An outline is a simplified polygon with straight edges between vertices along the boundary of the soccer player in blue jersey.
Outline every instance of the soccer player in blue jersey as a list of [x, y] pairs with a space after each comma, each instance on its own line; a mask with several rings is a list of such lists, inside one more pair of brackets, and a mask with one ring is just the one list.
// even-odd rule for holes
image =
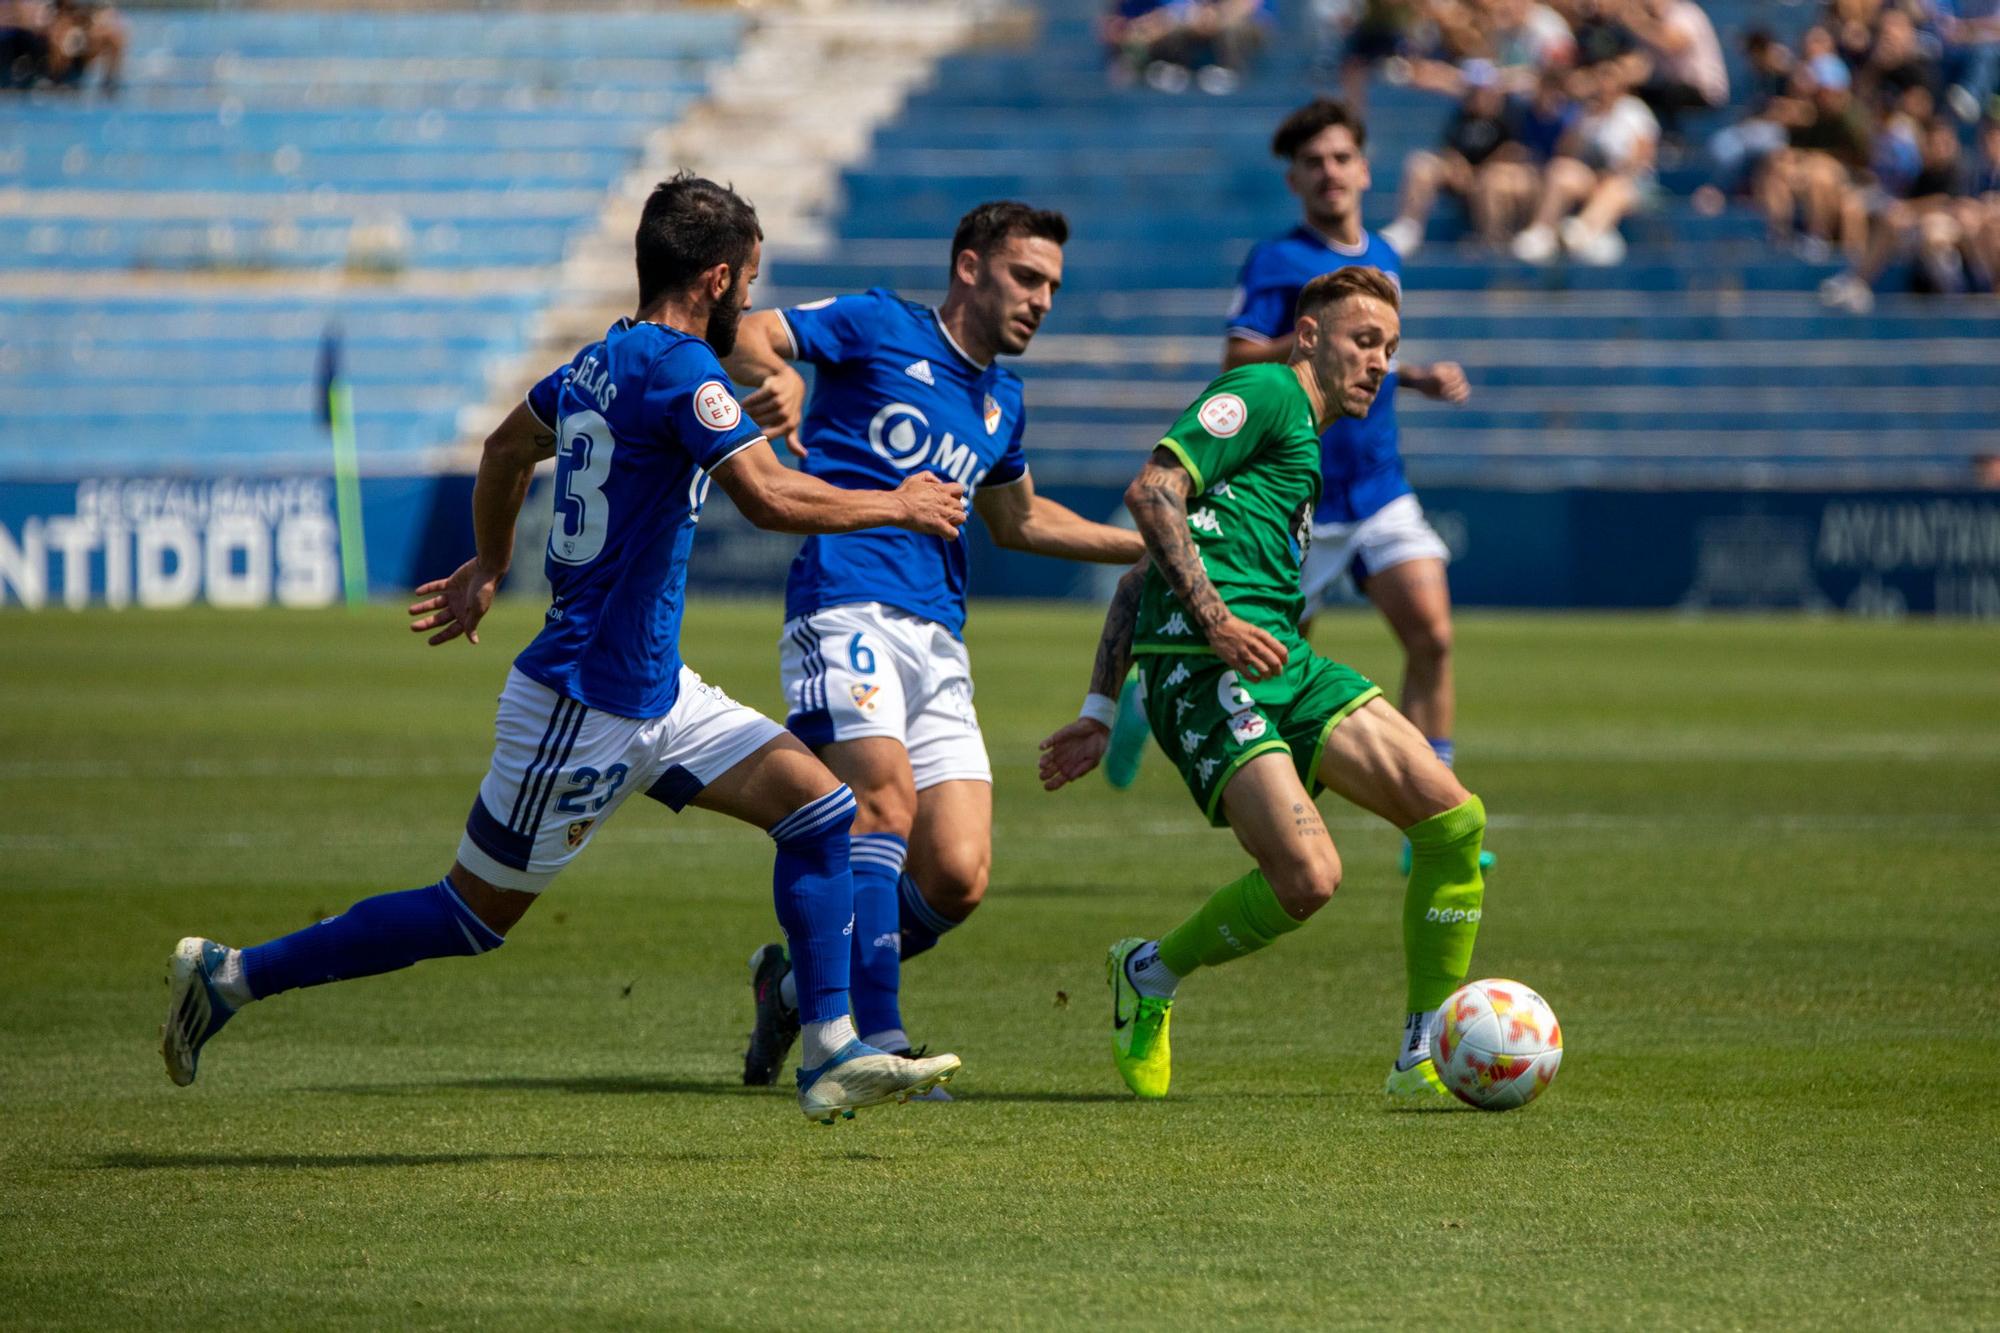
[[[991, 857], [991, 770], [975, 712], [965, 644], [967, 554], [964, 538], [873, 528], [807, 540], [791, 567], [780, 657], [791, 727], [856, 794], [853, 1013], [863, 1039], [888, 1050], [909, 1050], [899, 1003], [900, 964], [964, 921], [984, 897]], [[936, 310], [876, 289], [750, 317], [728, 365], [740, 383], [760, 385], [746, 402], [776, 434], [797, 420], [805, 388], [788, 361], [811, 362], [818, 373], [796, 448], [808, 472], [841, 487], [872, 488], [929, 472], [964, 487], [967, 501], [1002, 547], [1075, 560], [1130, 564], [1145, 551], [1138, 534], [1084, 518], [1035, 491], [1023, 450], [1022, 382], [997, 360], [1025, 352], [1059, 289], [1068, 227], [1061, 215], [1012, 201], [982, 204], [960, 220], [951, 244], [948, 293]], [[745, 1061], [745, 1082], [770, 1082], [795, 1028], [783, 951], [771, 944], [751, 959], [758, 1020]]]
[[301, 987], [383, 973], [436, 957], [483, 954], [497, 948], [540, 893], [635, 792], [679, 811], [692, 804], [757, 824], [777, 843], [774, 889], [778, 917], [792, 946], [805, 1035], [798, 1104], [814, 1120], [928, 1092], [960, 1066], [954, 1055], [914, 1061], [860, 1044], [849, 1016], [852, 792], [788, 732], [705, 682], [681, 661], [678, 643], [690, 546], [712, 480], [760, 527], [798, 534], [893, 526], [939, 541], [963, 523], [963, 487], [920, 472], [894, 488], [842, 489], [781, 465], [730, 391], [717, 354], [729, 352], [759, 264], [761, 232], [752, 208], [730, 190], [684, 173], [658, 187], [645, 206], [636, 239], [639, 309], [537, 384], [486, 441], [473, 498], [477, 554], [449, 577], [419, 587], [411, 624], [435, 645], [477, 633], [511, 557], [515, 523], [537, 463], [556, 457], [555, 515], [545, 561], [553, 596], [543, 630], [516, 659], [500, 699], [494, 753], [449, 872], [430, 886], [372, 897], [302, 931], [241, 951], [198, 936], [182, 939], [169, 965], [170, 1002], [161, 1047], [173, 1082], [191, 1084], [202, 1047], [243, 1005]]
[[[1427, 522], [1405, 475], [1399, 454], [1395, 401], [1398, 385], [1447, 402], [1463, 403], [1471, 394], [1462, 368], [1451, 361], [1425, 365], [1396, 362], [1364, 419], [1338, 418], [1322, 435], [1323, 484], [1302, 579], [1308, 620], [1349, 580], [1379, 608], [1404, 649], [1406, 665], [1399, 708], [1424, 734], [1447, 766], [1454, 758], [1450, 600], [1445, 570], [1449, 550]], [[1273, 133], [1272, 154], [1287, 163], [1286, 182], [1303, 207], [1303, 220], [1292, 231], [1255, 245], [1243, 264], [1222, 357], [1224, 370], [1256, 362], [1285, 362], [1292, 351], [1294, 314], [1299, 291], [1315, 276], [1354, 265], [1372, 266], [1387, 274], [1400, 290], [1400, 262], [1393, 248], [1361, 225], [1361, 201], [1370, 184], [1364, 123], [1340, 101], [1321, 97], [1294, 111]], [[1145, 722], [1128, 681], [1106, 773], [1122, 786], [1130, 782], [1147, 737]]]

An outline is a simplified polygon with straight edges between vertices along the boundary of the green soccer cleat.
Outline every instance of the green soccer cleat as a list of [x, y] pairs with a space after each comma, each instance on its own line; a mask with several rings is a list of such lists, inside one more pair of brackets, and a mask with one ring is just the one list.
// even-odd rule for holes
[[1465, 1109], [1465, 1104], [1452, 1094], [1437, 1074], [1433, 1060], [1427, 1057], [1408, 1068], [1392, 1068], [1384, 1087], [1384, 1095], [1391, 1109], [1401, 1110], [1442, 1111]]
[[1171, 1074], [1169, 1027], [1172, 1000], [1142, 995], [1130, 984], [1125, 965], [1129, 955], [1148, 941], [1132, 936], [1113, 944], [1107, 959], [1107, 978], [1113, 997], [1113, 1039], [1115, 1063], [1126, 1085], [1138, 1097], [1156, 1099], [1166, 1096]]
[[1114, 789], [1123, 790], [1129, 788], [1138, 776], [1150, 735], [1150, 728], [1140, 698], [1136, 669], [1128, 675], [1120, 692], [1118, 708], [1104, 762], [1104, 770], [1107, 780]]

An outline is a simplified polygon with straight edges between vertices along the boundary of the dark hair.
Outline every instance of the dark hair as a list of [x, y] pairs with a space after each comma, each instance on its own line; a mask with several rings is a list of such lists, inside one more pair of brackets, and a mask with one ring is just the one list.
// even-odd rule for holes
[[1400, 312], [1400, 291], [1392, 280], [1380, 269], [1364, 265], [1352, 265], [1319, 275], [1308, 282], [1301, 291], [1296, 304], [1295, 319], [1318, 315], [1325, 308], [1349, 297], [1359, 296], [1379, 300]]
[[1337, 126], [1349, 128], [1358, 149], [1366, 147], [1366, 127], [1360, 116], [1351, 111], [1345, 103], [1331, 98], [1319, 97], [1291, 113], [1274, 133], [1271, 142], [1271, 154], [1289, 162], [1304, 144], [1325, 130]]
[[950, 263], [955, 268], [957, 256], [967, 249], [984, 256], [1011, 237], [1018, 235], [1046, 239], [1061, 247], [1069, 240], [1069, 226], [1063, 214], [1053, 210], [1039, 209], [1018, 200], [987, 201], [972, 209], [960, 219], [952, 239]]
[[754, 208], [731, 189], [684, 171], [657, 185], [645, 203], [635, 239], [640, 309], [646, 308], [662, 296], [688, 288], [701, 273], [720, 263], [729, 264], [733, 274], [740, 274], [747, 265], [752, 247], [764, 237]]

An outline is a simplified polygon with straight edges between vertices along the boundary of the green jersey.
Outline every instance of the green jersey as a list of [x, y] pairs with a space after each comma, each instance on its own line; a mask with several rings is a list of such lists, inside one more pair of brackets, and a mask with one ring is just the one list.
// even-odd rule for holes
[[[1266, 363], [1242, 366], [1217, 378], [1174, 424], [1160, 445], [1175, 455], [1190, 474], [1195, 489], [1188, 502], [1188, 530], [1211, 582], [1232, 613], [1290, 645], [1302, 643], [1297, 629], [1304, 610], [1299, 578], [1321, 485], [1319, 432], [1309, 397], [1289, 366]], [[1133, 639], [1135, 653], [1208, 653], [1206, 639], [1156, 567], [1146, 573]]]

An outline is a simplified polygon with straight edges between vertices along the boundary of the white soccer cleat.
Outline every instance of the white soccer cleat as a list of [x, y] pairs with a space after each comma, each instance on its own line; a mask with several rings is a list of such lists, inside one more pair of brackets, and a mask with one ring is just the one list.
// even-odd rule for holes
[[904, 1102], [924, 1095], [950, 1079], [962, 1066], [958, 1057], [950, 1054], [914, 1059], [886, 1053], [855, 1040], [821, 1066], [797, 1071], [800, 1111], [809, 1119], [831, 1126], [837, 1117], [852, 1118], [855, 1110], [891, 1102]]
[[200, 937], [185, 937], [179, 942], [171, 958], [166, 979], [170, 991], [165, 1022], [161, 1031], [161, 1049], [169, 1077], [177, 1086], [188, 1086], [195, 1081], [201, 1048], [236, 1012], [216, 991], [210, 979], [213, 970], [222, 964], [228, 953], [226, 946]]

